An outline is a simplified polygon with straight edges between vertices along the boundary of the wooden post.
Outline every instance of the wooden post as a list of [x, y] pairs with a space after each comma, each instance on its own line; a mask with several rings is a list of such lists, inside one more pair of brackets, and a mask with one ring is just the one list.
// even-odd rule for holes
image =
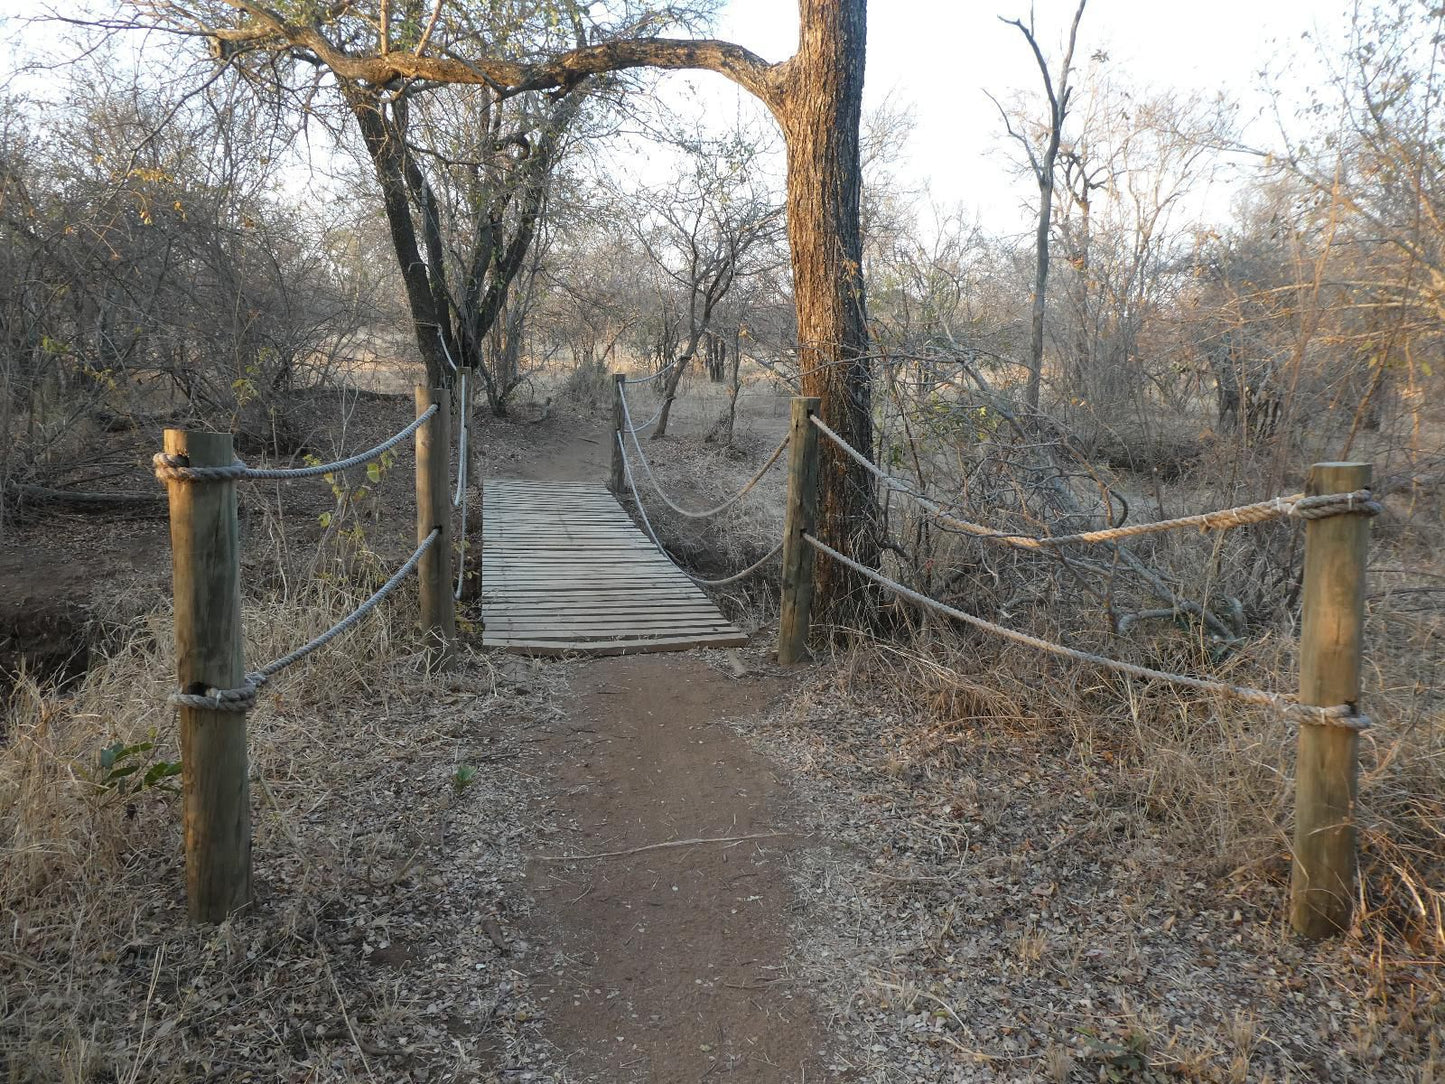
[[[239, 571], [239, 532], [235, 481], [168, 481], [177, 671], [181, 691], [204, 695], [209, 688], [238, 689], [244, 680]], [[188, 913], [193, 922], [219, 923], [251, 901], [251, 833], [245, 712], [179, 708]], [[166, 429], [163, 449], [171, 455], [184, 456], [193, 467], [228, 466], [234, 461], [232, 434]]]
[[614, 392], [611, 461], [611, 470], [608, 487], [615, 494], [623, 494], [626, 484], [624, 469], [623, 454], [619, 441], [627, 439], [625, 416], [623, 410], [623, 398], [626, 375], [620, 372], [613, 374]]
[[[1342, 727], [1304, 723], [1299, 726], [1296, 782], [1294, 850], [1290, 911], [1293, 930], [1306, 937], [1319, 938], [1347, 929], [1351, 920], [1356, 874], [1356, 834], [1353, 817], [1357, 791], [1357, 731]], [[1359, 702], [1366, 560], [1370, 525], [1368, 516], [1347, 514], [1309, 521], [1306, 532], [1300, 655], [1300, 703], [1326, 707]], [[1369, 488], [1372, 466], [1361, 463], [1319, 463], [1311, 467], [1306, 488], [1307, 495], [1339, 493]]]
[[816, 430], [809, 419], [819, 409], [819, 398], [796, 397], [791, 400], [791, 425], [785, 529], [782, 556], [782, 599], [777, 660], [784, 666], [806, 660], [813, 586], [814, 550], [802, 537], [815, 528], [819, 465]]
[[418, 568], [422, 633], [430, 667], [443, 669], [451, 664], [454, 649], [455, 627], [451, 551], [452, 539], [451, 490], [449, 484], [451, 394], [447, 388], [428, 388], [418, 385], [415, 389], [416, 412], [419, 417], [435, 402], [441, 409], [415, 432], [416, 461], [417, 543], [421, 543], [435, 529], [440, 530], [436, 541], [421, 558]]
[[[468, 461], [466, 465], [469, 490], [475, 482], [478, 498], [474, 501], [467, 499], [468, 518], [477, 526], [473, 531], [468, 522], [458, 522], [465, 541], [459, 558], [468, 573], [462, 580], [461, 602], [474, 602], [482, 596], [482, 542], [483, 510], [481, 498], [482, 487], [480, 478], [474, 475], [473, 470], [480, 458], [476, 453], [475, 433], [469, 433], [465, 454]], [[476, 394], [477, 374], [475, 367], [464, 367], [462, 371], [466, 376], [464, 396], [459, 396], [458, 425], [469, 424], [471, 420], [472, 401]], [[457, 470], [464, 469], [459, 461]]]

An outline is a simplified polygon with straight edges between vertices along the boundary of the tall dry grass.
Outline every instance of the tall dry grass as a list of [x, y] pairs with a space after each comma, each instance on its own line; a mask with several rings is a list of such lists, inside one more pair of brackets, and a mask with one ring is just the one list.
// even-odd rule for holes
[[[359, 626], [276, 680], [249, 717], [254, 834], [265, 920], [240, 919], [217, 928], [192, 928], [185, 922], [178, 796], [159, 787], [107, 786], [100, 754], [114, 743], [154, 743], [140, 761], [179, 760], [176, 711], [165, 702], [175, 678], [168, 608], [156, 608], [115, 629], [82, 680], [62, 689], [22, 676], [6, 703], [0, 765], [0, 1078], [15, 1081], [191, 1081], [208, 1064], [221, 1078], [235, 1077], [249, 1056], [263, 1076], [274, 1055], [259, 1053], [246, 1014], [260, 1019], [309, 1001], [316, 992], [293, 989], [287, 972], [323, 975], [333, 962], [317, 933], [319, 916], [341, 891], [337, 868], [364, 857], [364, 844], [340, 861], [347, 840], [318, 838], [311, 824], [339, 791], [354, 792], [375, 769], [376, 736], [366, 719], [403, 684], [427, 686], [409, 634], [413, 610], [404, 591]], [[369, 593], [367, 584], [332, 575], [295, 581], [283, 594], [248, 599], [244, 610], [245, 658], [253, 663], [278, 656], [332, 624]], [[336, 1061], [335, 1079], [351, 1079], [353, 1056]]]
[[[1112, 795], [1175, 831], [1182, 852], [1205, 871], [1277, 903], [1288, 874], [1296, 735], [1278, 715], [1182, 690], [1154, 687], [1010, 646], [885, 599], [885, 625], [902, 634], [907, 651], [887, 654], [879, 689], [924, 709], [932, 723], [919, 737], [920, 751], [947, 749], [959, 699], [1010, 734], [1039, 727], [1067, 735], [1070, 757], [1107, 777]], [[1075, 647], [1168, 671], [1291, 693], [1296, 685], [1303, 526], [1278, 522], [1218, 533], [1178, 532], [1140, 538], [1118, 549], [1096, 547], [1037, 554], [943, 530], [897, 494], [887, 496], [888, 538], [883, 571], [913, 587], [1009, 626]], [[1445, 960], [1445, 696], [1439, 688], [1445, 641], [1445, 508], [1437, 489], [1390, 493], [1372, 530], [1362, 706], [1376, 724], [1361, 740], [1360, 807], [1361, 880], [1356, 935], [1390, 942], [1401, 960]], [[883, 426], [884, 463], [1001, 533], [1061, 533], [1117, 517], [1127, 506], [1130, 522], [1165, 518], [1268, 498], [1259, 488], [1278, 465], [1279, 448], [1236, 445], [1192, 432], [1187, 417], [1138, 445], [1125, 469], [1113, 469], [1061, 433], [1010, 428], [987, 403], [896, 404]], [[1284, 472], [1284, 492], [1303, 487], [1303, 465]], [[1363, 455], [1389, 461], [1387, 448], [1362, 448]]]

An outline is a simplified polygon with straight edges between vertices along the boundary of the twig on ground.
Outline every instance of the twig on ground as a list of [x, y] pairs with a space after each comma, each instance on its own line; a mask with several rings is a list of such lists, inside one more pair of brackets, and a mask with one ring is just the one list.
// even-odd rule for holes
[[751, 840], [776, 837], [794, 834], [785, 832], [768, 832], [735, 836], [713, 837], [702, 837], [656, 843], [629, 849], [588, 854], [578, 854], [554, 856], [539, 856], [539, 861], [559, 861], [592, 860], [611, 857], [629, 856], [640, 853], [670, 848], [717, 843], [733, 843]]

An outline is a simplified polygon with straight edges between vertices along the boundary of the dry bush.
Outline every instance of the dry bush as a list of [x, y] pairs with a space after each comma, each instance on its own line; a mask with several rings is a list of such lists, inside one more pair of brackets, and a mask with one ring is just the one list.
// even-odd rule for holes
[[[458, 785], [451, 774], [482, 736], [466, 713], [497, 698], [495, 674], [483, 663], [478, 680], [428, 678], [414, 649], [413, 609], [404, 591], [354, 629], [275, 681], [249, 716], [256, 893], [253, 909], [217, 927], [192, 927], [185, 921], [179, 797], [158, 786], [136, 789], [138, 774], [108, 784], [100, 753], [113, 743], [154, 742], [142, 762], [177, 761], [176, 712], [165, 704], [175, 673], [168, 613], [151, 611], [125, 630], [79, 683], [62, 691], [22, 679], [7, 704], [0, 778], [0, 1077], [16, 1082], [232, 1079], [410, 1079], [413, 1068], [430, 1079], [474, 1079], [487, 1059], [479, 1044], [499, 1041], [489, 1015], [481, 1011], [460, 1045], [426, 1010], [445, 965], [458, 969], [456, 1013], [467, 1015], [472, 997], [494, 995], [486, 936], [480, 949], [452, 927], [476, 930], [475, 911], [496, 897], [483, 863], [456, 869], [443, 853], [448, 821], [490, 799], [485, 772]], [[277, 657], [350, 611], [368, 590], [335, 575], [245, 606], [246, 658], [253, 661]], [[446, 964], [428, 964], [421, 989], [406, 971], [379, 969], [359, 951], [412, 937], [413, 926], [432, 932], [444, 947]], [[492, 811], [476, 834], [482, 845], [513, 816]], [[464, 904], [446, 904], [455, 876], [468, 879]]]
[[[1012, 729], [1023, 719], [1062, 736], [1069, 760], [1106, 776], [1115, 799], [1175, 830], [1183, 859], [1278, 903], [1287, 874], [1295, 737], [1282, 718], [1180, 689], [1153, 688], [989, 640], [904, 604], [887, 603], [894, 626], [910, 630], [913, 661], [879, 685], [932, 714], [912, 752], [927, 755], [953, 747], [955, 721], [983, 717]], [[889, 541], [883, 571], [904, 583], [987, 618], [1074, 647], [1158, 669], [1290, 693], [1294, 691], [1304, 531], [1297, 524], [1277, 522], [1210, 534], [1182, 530], [1108, 545], [1036, 553], [950, 531], [924, 515], [910, 498], [887, 494]], [[1439, 502], [1418, 490], [1386, 497], [1386, 513], [1373, 522], [1363, 704], [1377, 725], [1361, 742], [1361, 934], [1397, 945], [1405, 958], [1445, 958], [1445, 722], [1438, 686], [1445, 621]], [[946, 505], [1002, 534], [1061, 534], [1117, 522], [1166, 518], [1268, 498], [1260, 489], [1278, 468], [1278, 450], [1226, 446], [1197, 437], [1188, 451], [1181, 435], [1138, 445], [1125, 470], [1094, 459], [1060, 427], [1016, 418], [983, 397], [895, 397], [883, 429], [881, 462]], [[1302, 479], [1286, 470], [1284, 492], [1299, 488]]]

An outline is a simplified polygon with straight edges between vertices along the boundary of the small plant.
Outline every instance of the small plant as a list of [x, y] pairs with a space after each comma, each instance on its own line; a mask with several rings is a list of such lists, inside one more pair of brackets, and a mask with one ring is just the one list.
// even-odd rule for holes
[[1152, 1066], [1148, 1057], [1149, 1042], [1147, 1036], [1132, 1028], [1125, 1031], [1117, 1042], [1102, 1039], [1092, 1027], [1081, 1030], [1091, 1055], [1101, 1063], [1099, 1079], [1114, 1084], [1126, 1084], [1131, 1081], [1146, 1084], [1165, 1084], [1170, 1078], [1165, 1072]]
[[151, 789], [175, 793], [177, 788], [170, 781], [182, 771], [180, 761], [152, 760], [148, 755], [155, 750], [154, 740], [130, 744], [118, 741], [100, 750], [98, 768], [91, 779], [99, 789], [123, 796], [133, 795]]
[[456, 793], [461, 793], [473, 783], [477, 775], [476, 767], [463, 764], [456, 768], [452, 777], [452, 784]]

